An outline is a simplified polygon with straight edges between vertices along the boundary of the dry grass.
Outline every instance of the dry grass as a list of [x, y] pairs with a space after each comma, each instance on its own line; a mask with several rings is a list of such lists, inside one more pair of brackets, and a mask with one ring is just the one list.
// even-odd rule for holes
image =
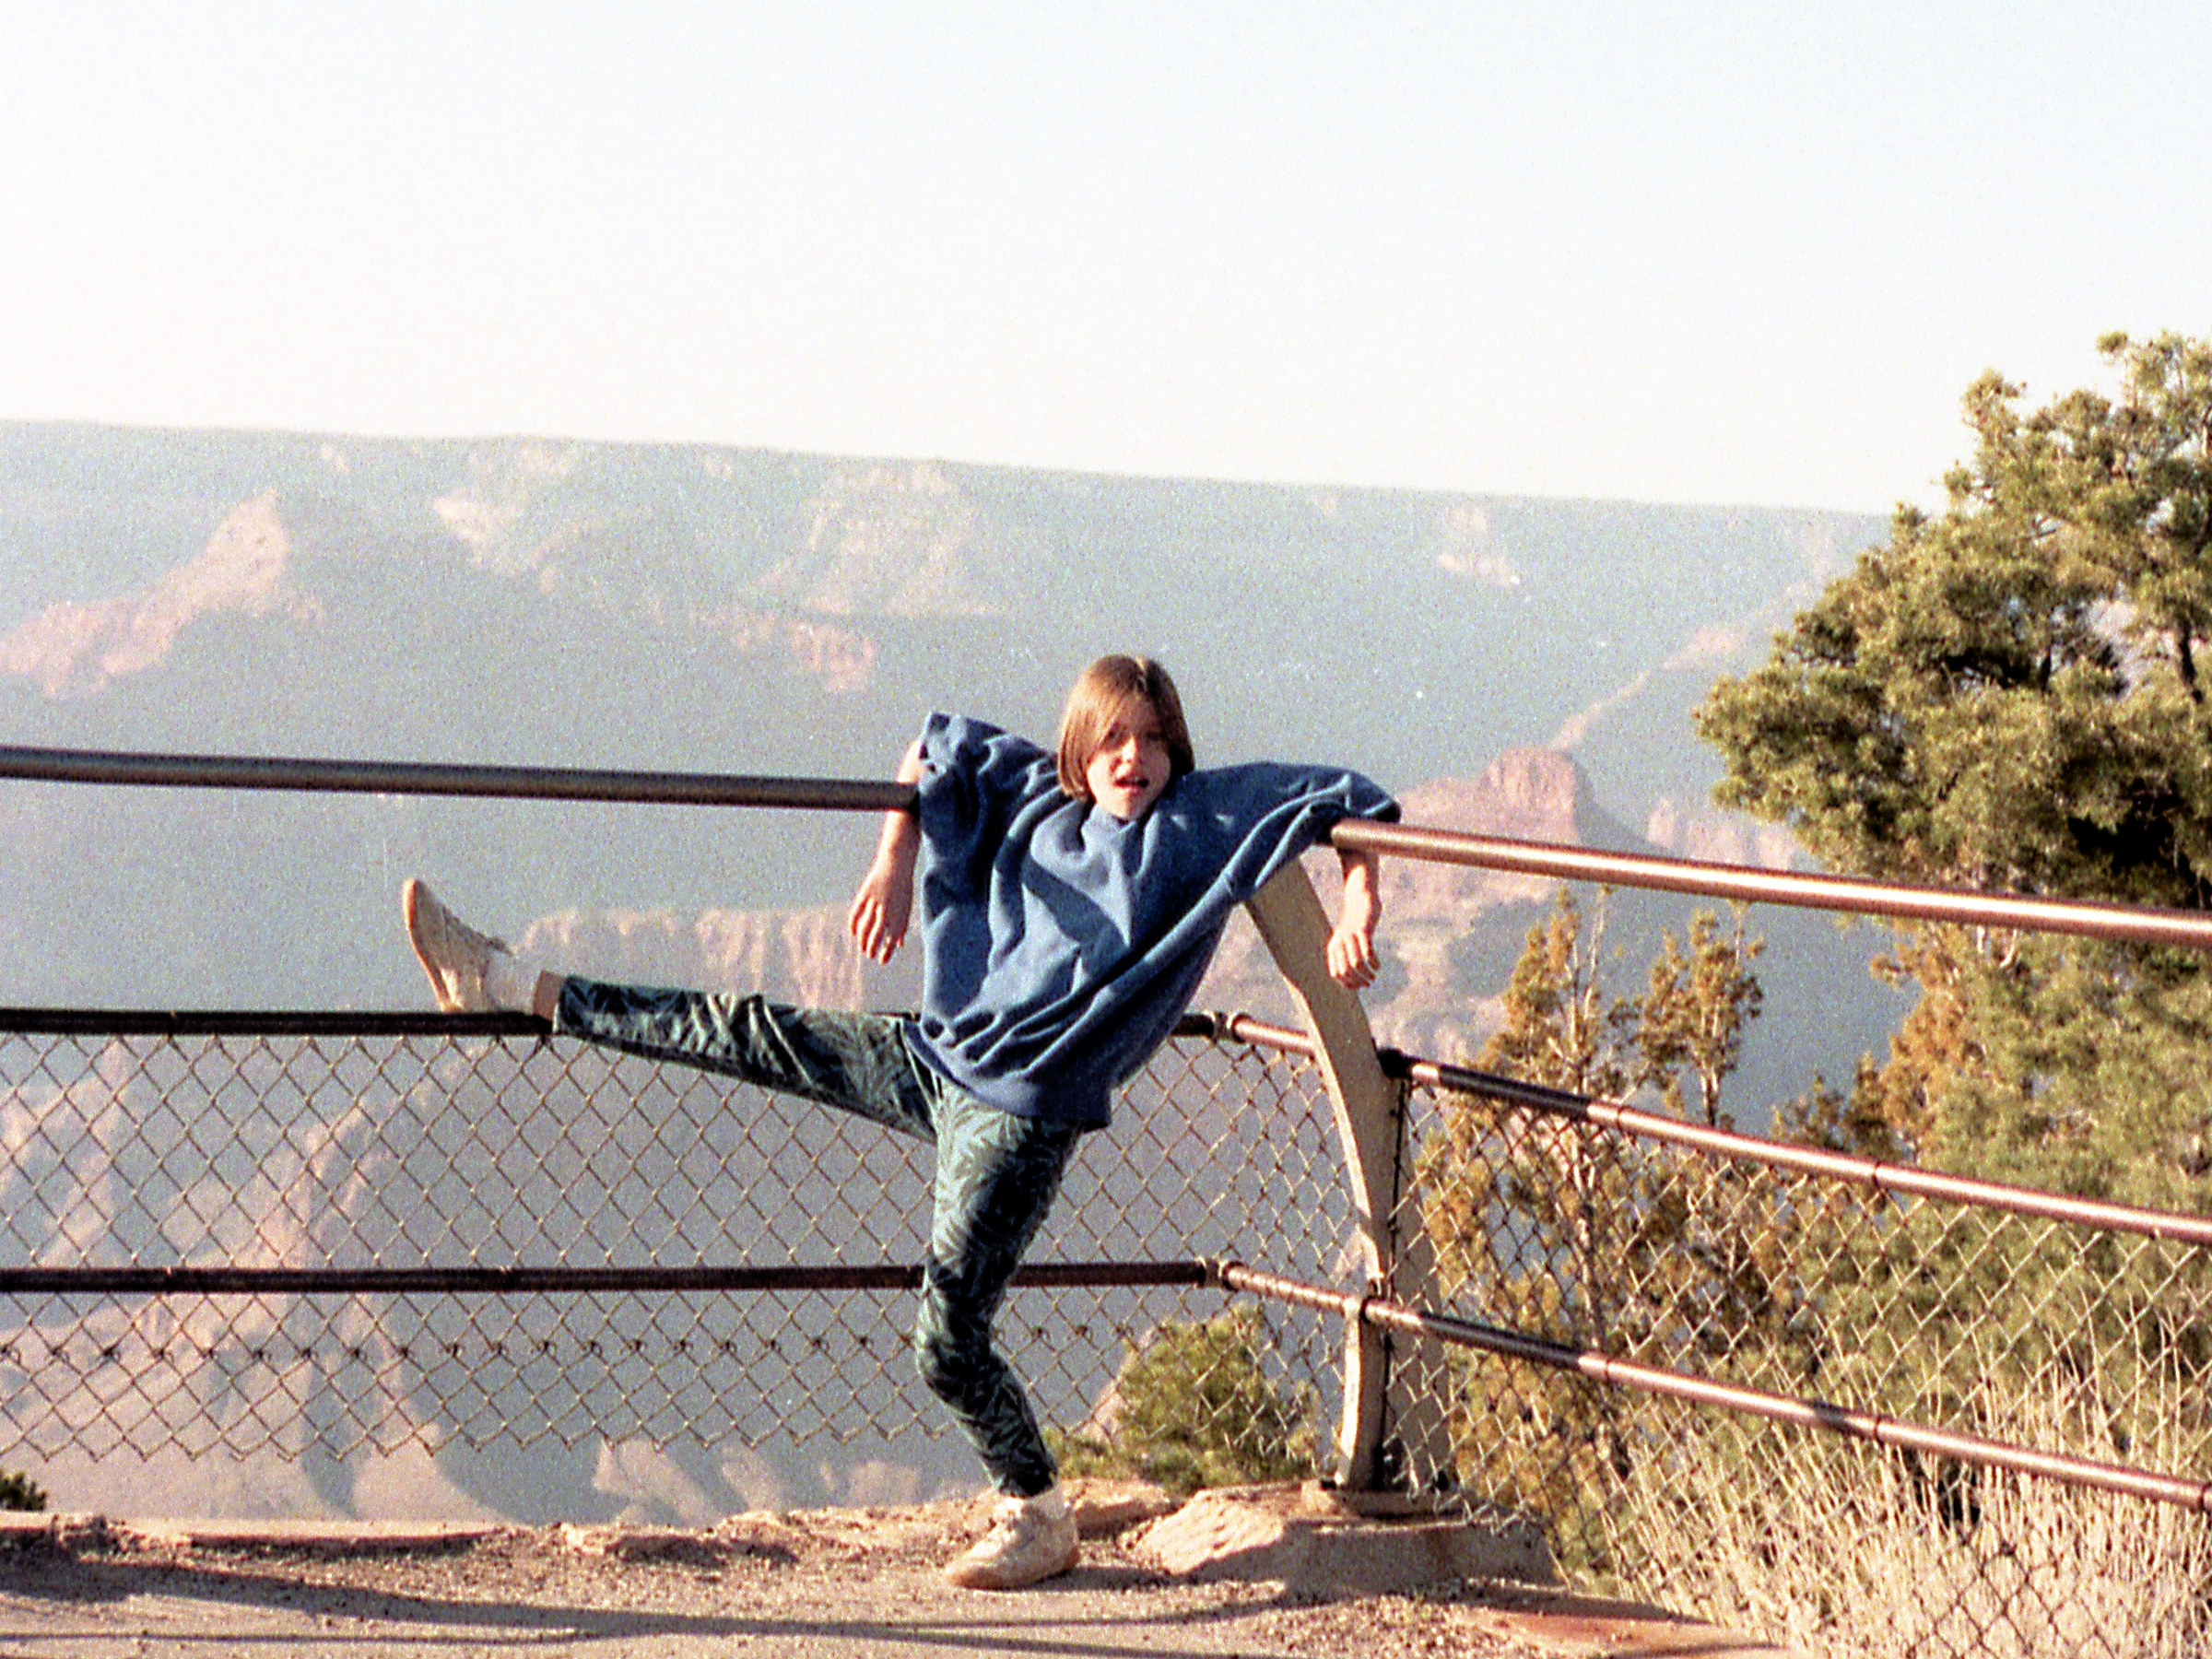
[[[1642, 1586], [1674, 1604], [1822, 1656], [1877, 1659], [1956, 1655], [2008, 1659], [2184, 1659], [2212, 1652], [2212, 1523], [2179, 1508], [2005, 1474], [1941, 1468], [1825, 1436], [1686, 1423], [1678, 1458], [1641, 1470], [1618, 1516], [1621, 1532], [1645, 1563]], [[2002, 1428], [2002, 1437], [2028, 1444], [2083, 1446], [2087, 1413], [2060, 1400], [2025, 1401]], [[2175, 1469], [2187, 1463], [2172, 1446], [2139, 1447], [2126, 1461]], [[2109, 1442], [2089, 1454], [2123, 1462]]]

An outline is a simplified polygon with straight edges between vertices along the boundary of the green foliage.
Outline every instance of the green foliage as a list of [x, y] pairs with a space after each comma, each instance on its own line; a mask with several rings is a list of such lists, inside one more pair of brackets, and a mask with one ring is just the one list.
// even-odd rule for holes
[[1613, 997], [1606, 993], [1606, 905], [1604, 895], [1586, 925], [1573, 893], [1562, 888], [1550, 916], [1530, 931], [1505, 993], [1503, 1021], [1477, 1058], [1482, 1068], [1593, 1098], [1616, 1099], [1640, 1088], [1655, 1089], [1663, 1105], [1677, 1113], [1685, 1111], [1684, 1075], [1696, 1088], [1700, 1112], [1709, 1124], [1722, 1124], [1721, 1086], [1740, 1061], [1743, 1030], [1760, 1010], [1764, 994], [1752, 969], [1764, 942], [1746, 935], [1740, 912], [1725, 934], [1714, 912], [1700, 911], [1690, 920], [1686, 941], [1665, 932], [1641, 997]]
[[1760, 1010], [1764, 994], [1750, 966], [1763, 950], [1763, 941], [1746, 937], [1740, 912], [1732, 935], [1723, 935], [1713, 913], [1700, 911], [1689, 924], [1687, 952], [1670, 932], [1664, 936], [1660, 953], [1651, 965], [1646, 993], [1637, 1007], [1636, 1044], [1641, 1060], [1638, 1074], [1641, 1082], [1658, 1082], [1665, 1108], [1679, 1116], [1686, 1112], [1679, 1074], [1686, 1071], [1697, 1085], [1700, 1112], [1710, 1125], [1723, 1123], [1719, 1103], [1723, 1082], [1740, 1062], [1743, 1030]]
[[[1698, 720], [1727, 764], [1718, 800], [1785, 824], [1822, 861], [1848, 873], [2199, 910], [2212, 908], [2212, 341], [2101, 342], [2121, 382], [2116, 397], [2082, 390], [2026, 412], [2018, 386], [1984, 376], [1965, 399], [1975, 453], [1952, 474], [1940, 516], [1900, 510], [1886, 545], [1870, 550], [1783, 634], [1763, 668], [1715, 686]], [[1832, 1146], [2095, 1197], [2198, 1214], [2212, 1206], [2212, 975], [2193, 953], [1927, 925], [1900, 928], [1875, 971], [1921, 990], [1882, 1064], [1865, 1063], [1848, 1099], [1822, 1087], [1783, 1114], [1785, 1126]], [[2112, 1236], [2009, 1224], [1984, 1212], [1924, 1204], [1845, 1224], [1808, 1253], [1826, 1354], [1823, 1390], [1924, 1420], [1984, 1421], [2041, 1388], [2077, 1385], [2120, 1447], [2158, 1437], [2161, 1400], [2201, 1425], [2212, 1383], [2212, 1263]]]
[[1065, 1473], [1143, 1478], [1184, 1494], [1204, 1487], [1306, 1477], [1315, 1472], [1313, 1408], [1268, 1375], [1261, 1360], [1266, 1339], [1258, 1307], [1244, 1304], [1201, 1323], [1164, 1322], [1141, 1349], [1131, 1347], [1117, 1378], [1112, 1425], [1105, 1435], [1050, 1435]]
[[11, 1471], [0, 1471], [0, 1511], [43, 1512], [48, 1504], [47, 1494], [26, 1475]]
[[[1975, 453], [1948, 478], [1948, 506], [1936, 518], [1900, 509], [1887, 544], [1869, 551], [1783, 635], [1765, 667], [1715, 686], [1698, 722], [1727, 763], [1719, 801], [1786, 824], [1827, 865], [1853, 873], [2194, 909], [2212, 908], [2212, 340], [2101, 341], [2122, 383], [2115, 397], [2085, 389], [2024, 412], [2019, 387], [1986, 375], [1966, 395]], [[1847, 1116], [1866, 1134], [1934, 1164], [2189, 1210], [2212, 1205], [2212, 985], [2194, 955], [1925, 928], [1906, 929], [1877, 971], [1918, 982], [1923, 994], [1881, 1065], [1865, 1070]]]
[[2212, 344], [2168, 336], [2139, 347], [2115, 335], [2103, 344], [2126, 382], [2119, 402], [2085, 390], [2023, 416], [2018, 387], [1985, 375], [1965, 399], [1977, 453], [1948, 478], [1949, 506], [1937, 520], [1900, 509], [1888, 546], [1872, 549], [1796, 620], [1764, 669], [1716, 686], [1699, 720], [1729, 768], [1719, 799], [1789, 824], [1817, 857], [1842, 870], [2201, 906], [2212, 896], [2212, 770], [2201, 658], [2212, 618]]
[[[1801, 1289], [1788, 1272], [1783, 1218], [1761, 1215], [1736, 1171], [1648, 1155], [1612, 1133], [1467, 1097], [1448, 1096], [1416, 1162], [1424, 1225], [1447, 1299], [1478, 1303], [1490, 1323], [1579, 1347], [1666, 1363], [1728, 1350], [1756, 1333], [1800, 1375], [1810, 1370]], [[1701, 912], [1684, 940], [1665, 935], [1638, 997], [1607, 992], [1603, 900], [1587, 925], [1572, 896], [1563, 891], [1550, 917], [1531, 931], [1506, 992], [1504, 1020], [1477, 1060], [1480, 1068], [1600, 1099], [1647, 1089], [1678, 1111], [1688, 1076], [1707, 1122], [1724, 1123], [1721, 1091], [1762, 997], [1752, 966], [1760, 944]], [[1557, 1521], [1567, 1551], [1603, 1532], [1587, 1522], [1631, 1476], [1644, 1452], [1633, 1401], [1558, 1373], [1467, 1357], [1454, 1360], [1453, 1426], [1458, 1476], [1467, 1487]]]
[[1531, 930], [1507, 986], [1503, 1022], [1478, 1055], [1478, 1066], [1544, 1086], [1600, 1098], [1618, 1097], [1629, 1086], [1628, 1056], [1638, 1015], [1634, 1003], [1625, 999], [1608, 1000], [1604, 986], [1604, 938], [1606, 918], [1602, 900], [1586, 931], [1572, 891], [1562, 888], [1551, 916]]

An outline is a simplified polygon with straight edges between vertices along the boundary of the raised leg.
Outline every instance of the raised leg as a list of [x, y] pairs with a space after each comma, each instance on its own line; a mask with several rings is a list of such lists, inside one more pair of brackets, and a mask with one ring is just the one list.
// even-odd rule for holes
[[555, 1030], [644, 1056], [730, 1075], [766, 1088], [814, 1100], [927, 1140], [935, 1137], [930, 1102], [937, 1086], [905, 1042], [900, 1021], [891, 1016], [790, 1006], [757, 994], [739, 995], [615, 984], [569, 975], [561, 983]]

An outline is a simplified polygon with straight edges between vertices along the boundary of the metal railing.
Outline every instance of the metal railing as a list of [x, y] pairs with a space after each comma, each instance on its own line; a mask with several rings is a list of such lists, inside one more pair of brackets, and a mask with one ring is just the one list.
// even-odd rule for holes
[[[1336, 847], [1519, 874], [1865, 915], [2046, 932], [2212, 951], [2212, 917], [2188, 912], [1943, 888], [1570, 847], [1426, 827], [1351, 820], [1337, 825], [1329, 838]], [[913, 787], [875, 781], [282, 758], [68, 750], [0, 745], [0, 779], [119, 786], [242, 789], [719, 806], [876, 812], [912, 809]]]
[[1900, 920], [1916, 920], [1996, 929], [2043, 932], [2212, 951], [2212, 917], [2199, 912], [1892, 882], [1871, 878], [1733, 865], [1671, 856], [1608, 852], [1417, 826], [1347, 820], [1332, 831], [1332, 843], [1341, 848], [1551, 878]]
[[735, 806], [875, 812], [910, 810], [916, 796], [913, 787], [887, 782], [579, 769], [80, 750], [0, 746], [0, 776], [22, 781], [121, 786], [203, 788]]
[[1438, 1256], [1436, 1306], [1382, 1316], [1498, 1348], [1502, 1332], [1518, 1364], [1425, 1343], [1406, 1359], [1453, 1406], [1449, 1473], [1491, 1500], [1544, 1514], [1563, 1556], [1596, 1575], [1825, 1653], [2192, 1653], [2212, 1642], [2212, 1536], [2205, 1525], [2212, 1440], [2212, 1269], [2202, 1221], [1845, 1160], [1744, 1135], [1723, 1147], [1701, 1129], [1596, 1102], [1535, 1099], [1522, 1087], [1453, 1067], [1414, 1065], [1415, 1178], [1398, 1221]]
[[[1079, 1159], [1033, 1283], [1009, 1302], [1008, 1332], [1074, 1463], [1280, 1473], [1317, 1467], [1348, 1320], [1391, 1330], [1394, 1403], [1421, 1402], [1394, 1445], [1401, 1479], [1539, 1517], [1571, 1571], [1830, 1653], [2195, 1653], [2212, 1646], [2212, 1547], [2203, 1522], [2212, 1455], [2212, 1264], [2205, 1218], [2107, 1206], [1741, 1135], [1392, 1054], [1406, 1120], [1388, 1247], [1424, 1302], [1365, 1281], [1311, 1035], [1230, 1015], [1192, 1021], [1135, 1084], [1106, 1149]], [[10, 1152], [0, 1248], [0, 1380], [21, 1447], [360, 1450], [405, 1441], [853, 1437], [931, 1426], [934, 1415], [896, 1362], [903, 1324], [886, 1300], [919, 1256], [924, 1174], [895, 1137], [697, 1074], [677, 1074], [515, 1026], [359, 1016], [358, 1030], [271, 1030], [263, 1017], [18, 1016], [0, 1041], [0, 1138]], [[1994, 927], [2212, 947], [2212, 918], [1553, 848], [1421, 828], [1345, 823], [1337, 844], [1552, 877]], [[497, 794], [699, 789], [585, 796], [896, 809], [897, 786], [147, 757], [0, 750], [0, 774], [115, 782]], [[1184, 1415], [1163, 1430], [1142, 1387], [1160, 1356]], [[252, 1281], [175, 1277], [230, 1271], [304, 1276]], [[1223, 1307], [1201, 1278], [1264, 1300]]]

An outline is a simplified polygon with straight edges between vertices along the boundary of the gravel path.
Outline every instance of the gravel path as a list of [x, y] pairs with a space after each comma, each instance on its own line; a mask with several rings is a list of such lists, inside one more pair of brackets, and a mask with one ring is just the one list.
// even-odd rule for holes
[[0, 1659], [121, 1659], [124, 1655], [444, 1659], [464, 1654], [593, 1655], [594, 1659], [689, 1659], [700, 1655], [1017, 1656], [1020, 1659], [1175, 1659], [1181, 1655], [1360, 1655], [1362, 1659], [1411, 1659], [1415, 1655], [1747, 1655], [1771, 1653], [1657, 1614], [1518, 1588], [1465, 1584], [1426, 1596], [1292, 1597], [1273, 1583], [1178, 1583], [1149, 1568], [1116, 1538], [1087, 1540], [1078, 1570], [1045, 1586], [1007, 1596], [950, 1589], [935, 1567], [972, 1527], [971, 1506], [946, 1504], [902, 1511], [825, 1511], [738, 1517], [707, 1532], [510, 1527], [441, 1547], [375, 1550], [184, 1544], [123, 1529], [70, 1542], [24, 1539], [0, 1552]]

